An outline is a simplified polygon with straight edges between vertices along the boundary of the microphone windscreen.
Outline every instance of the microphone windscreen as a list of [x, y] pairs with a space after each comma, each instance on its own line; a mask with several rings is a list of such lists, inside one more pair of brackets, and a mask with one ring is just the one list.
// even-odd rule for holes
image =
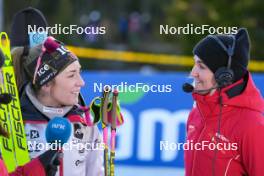
[[191, 84], [187, 83], [184, 83], [182, 87], [182, 88], [184, 92], [189, 93], [193, 92], [194, 88]]
[[46, 139], [48, 143], [52, 143], [56, 141], [61, 142], [62, 145], [67, 142], [70, 137], [72, 129], [71, 125], [68, 119], [67, 119], [63, 117], [55, 117], [51, 120], [50, 120], [47, 126], [46, 131]]
[[12, 96], [10, 94], [6, 93], [2, 93], [1, 95], [0, 93], [0, 104], [7, 104], [11, 102], [12, 100]]

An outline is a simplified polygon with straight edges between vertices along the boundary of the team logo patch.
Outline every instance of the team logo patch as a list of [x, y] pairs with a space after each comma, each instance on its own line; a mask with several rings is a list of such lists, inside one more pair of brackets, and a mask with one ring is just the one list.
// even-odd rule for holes
[[39, 132], [36, 130], [30, 130], [30, 139], [34, 139], [39, 138]]
[[84, 134], [83, 133], [81, 129], [81, 125], [79, 124], [74, 124], [74, 137], [78, 138], [79, 139], [83, 139]]

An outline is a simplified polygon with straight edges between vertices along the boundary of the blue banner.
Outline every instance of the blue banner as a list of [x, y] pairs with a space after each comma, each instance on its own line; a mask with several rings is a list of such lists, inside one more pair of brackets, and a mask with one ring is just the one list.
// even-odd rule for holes
[[[104, 86], [107, 85], [120, 90], [120, 102], [125, 119], [125, 124], [117, 130], [116, 164], [120, 166], [145, 167], [149, 169], [153, 168], [177, 168], [183, 170], [184, 166], [183, 157], [183, 152], [181, 149], [167, 150], [167, 147], [171, 148], [176, 146], [169, 146], [165, 141], [176, 143], [184, 143], [185, 139], [185, 126], [188, 115], [193, 105], [192, 94], [187, 94], [182, 91], [182, 84], [188, 80], [188, 73], [166, 73], [142, 74], [134, 72], [84, 72], [83, 75], [86, 85], [82, 90], [86, 103], [90, 102], [95, 96], [100, 96]], [[264, 74], [256, 74], [252, 76], [258, 88], [264, 93]]]

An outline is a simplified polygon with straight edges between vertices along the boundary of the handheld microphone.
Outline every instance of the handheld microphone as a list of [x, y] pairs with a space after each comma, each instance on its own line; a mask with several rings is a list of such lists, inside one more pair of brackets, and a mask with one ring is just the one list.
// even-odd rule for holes
[[182, 86], [183, 91], [187, 93], [205, 93], [210, 91], [219, 87], [220, 86], [215, 86], [211, 88], [202, 90], [194, 90], [194, 89], [193, 85], [192, 85], [188, 83], [184, 83]]
[[49, 122], [46, 129], [46, 139], [48, 143], [60, 142], [62, 145], [68, 141], [70, 137], [72, 129], [69, 120], [63, 117], [56, 117], [49, 121]]
[[0, 93], [0, 104], [7, 104], [11, 102], [12, 100], [12, 96], [10, 94], [6, 93], [2, 93], [1, 95]]
[[[56, 117], [49, 121], [49, 122], [46, 129], [46, 134], [45, 132], [47, 142], [50, 144], [58, 143], [62, 145], [68, 141], [70, 137], [72, 129], [69, 120], [63, 117]], [[53, 165], [57, 166], [60, 165], [60, 158], [62, 158], [62, 153], [58, 151], [57, 150], [54, 154], [53, 158], [50, 162], [49, 165]], [[52, 170], [49, 172], [53, 172]], [[50, 175], [54, 175], [54, 172], [53, 174]]]

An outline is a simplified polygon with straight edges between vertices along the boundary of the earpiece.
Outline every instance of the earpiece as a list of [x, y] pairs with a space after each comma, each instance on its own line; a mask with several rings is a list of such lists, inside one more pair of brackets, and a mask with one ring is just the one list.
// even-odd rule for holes
[[228, 56], [228, 60], [227, 67], [221, 67], [217, 69], [214, 75], [216, 81], [219, 87], [222, 88], [227, 86], [231, 84], [232, 84], [234, 77], [234, 73], [232, 69], [231, 68], [232, 57], [234, 53], [235, 45], [235, 37], [232, 35], [230, 35], [230, 36], [232, 40], [232, 44], [227, 47], [223, 44], [223, 42], [217, 37], [218, 36], [210, 35], [221, 47], [227, 54]]

